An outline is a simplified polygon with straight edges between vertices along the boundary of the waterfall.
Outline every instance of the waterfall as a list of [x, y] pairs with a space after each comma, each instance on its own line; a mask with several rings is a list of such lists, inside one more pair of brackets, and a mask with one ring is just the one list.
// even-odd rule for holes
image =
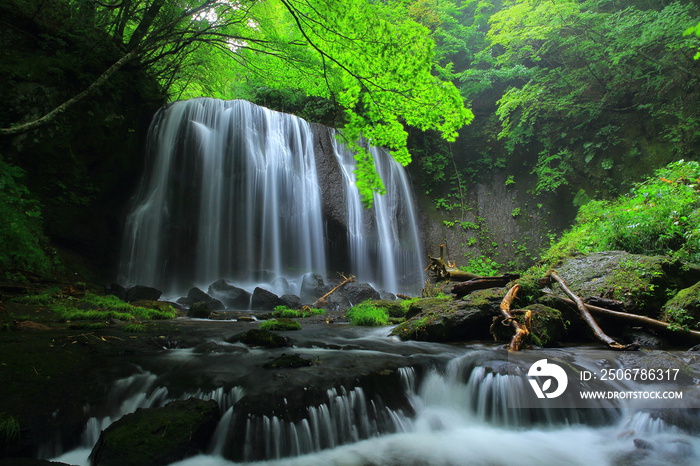
[[200, 98], [171, 104], [157, 113], [152, 123], [147, 142], [147, 167], [126, 222], [119, 280], [126, 285], [143, 284], [176, 293], [195, 285], [205, 286], [222, 277], [244, 284], [261, 283], [264, 277], [283, 277], [295, 280], [310, 271], [328, 276], [337, 272], [351, 273], [381, 289], [394, 292], [417, 292], [422, 285], [422, 256], [413, 210], [411, 186], [403, 169], [386, 152], [372, 148], [378, 170], [387, 188], [387, 195], [375, 198], [375, 208], [370, 211], [362, 209], [354, 182], [352, 155], [340, 145], [334, 145], [335, 155], [342, 166], [344, 186], [333, 187], [329, 192], [345, 193], [348, 204], [345, 239], [328, 230], [329, 217], [324, 212], [320, 178], [316, 166], [318, 155], [314, 149], [319, 131], [300, 118], [266, 109], [244, 101], [228, 101]]

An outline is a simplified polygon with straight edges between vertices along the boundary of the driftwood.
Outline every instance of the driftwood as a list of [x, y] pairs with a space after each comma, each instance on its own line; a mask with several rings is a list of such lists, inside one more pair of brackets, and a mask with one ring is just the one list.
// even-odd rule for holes
[[519, 351], [524, 342], [525, 338], [530, 334], [529, 329], [531, 320], [532, 312], [528, 310], [526, 312], [525, 319], [525, 323], [521, 325], [512, 314], [510, 310], [512, 303], [521, 287], [519, 284], [515, 284], [507, 293], [503, 299], [499, 307], [504, 319], [502, 322], [503, 325], [510, 325], [514, 328], [515, 333], [510, 342], [508, 349], [510, 351]]
[[[586, 303], [585, 306], [590, 312], [600, 316], [616, 318], [636, 325], [643, 326], [647, 328], [662, 332], [668, 335], [687, 339], [689, 341], [700, 342], [700, 331], [680, 329], [667, 322], [660, 321], [649, 317], [618, 311], [608, 309]], [[575, 305], [574, 301], [554, 294], [549, 293], [547, 294], [561, 302], [571, 305]]]
[[596, 338], [607, 345], [610, 348], [616, 350], [634, 350], [638, 349], [638, 345], [623, 345], [617, 342], [606, 334], [599, 326], [587, 308], [583, 300], [570, 290], [563, 279], [555, 272], [551, 271], [548, 275], [557, 282], [563, 290], [575, 304], [582, 318], [593, 332]]
[[313, 303], [311, 307], [316, 307], [325, 303], [327, 298], [336, 291], [346, 284], [350, 282], [356, 281], [356, 278], [353, 274], [348, 277], [343, 276], [345, 275], [340, 275], [345, 279], [324, 295], [318, 299]]
[[440, 247], [440, 256], [436, 257], [428, 256], [430, 263], [425, 270], [432, 272], [437, 281], [445, 280], [448, 281], [463, 281], [477, 278], [481, 277], [478, 275], [463, 271], [457, 268], [454, 264], [447, 262], [444, 258], [444, 243]]
[[454, 285], [451, 292], [457, 296], [460, 297], [464, 296], [475, 290], [506, 286], [510, 282], [519, 278], [520, 276], [516, 274], [504, 274], [504, 275], [492, 277], [480, 277], [471, 279], [467, 281], [461, 282]]

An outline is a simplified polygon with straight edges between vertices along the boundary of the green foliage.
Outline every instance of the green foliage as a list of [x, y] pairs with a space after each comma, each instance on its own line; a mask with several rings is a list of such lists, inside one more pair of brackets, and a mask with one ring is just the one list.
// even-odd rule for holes
[[133, 324], [128, 324], [123, 327], [123, 330], [127, 332], [133, 333], [137, 333], [146, 331], [146, 327], [144, 324], [138, 323], [131, 323]]
[[48, 245], [48, 241], [42, 230], [41, 211], [38, 202], [33, 199], [29, 191], [23, 183], [24, 172], [19, 168], [4, 162], [0, 157], [0, 216], [1, 220], [0, 225], [0, 272], [4, 273], [6, 278], [13, 278], [12, 271], [26, 271], [41, 274], [48, 274], [56, 268], [56, 262]]
[[159, 309], [150, 309], [129, 304], [112, 295], [98, 295], [87, 292], [81, 299], [62, 294], [58, 288], [51, 288], [40, 294], [20, 296], [12, 299], [17, 302], [45, 306], [52, 311], [57, 313], [60, 319], [64, 321], [72, 321], [74, 326], [76, 321], [105, 321], [111, 319], [128, 321], [138, 319], [154, 320], [175, 318], [178, 312], [170, 306], [164, 306]]
[[667, 254], [694, 262], [700, 262], [700, 231], [696, 228], [700, 221], [700, 196], [697, 191], [700, 180], [700, 163], [693, 161], [678, 161], [656, 171], [654, 176], [639, 184], [628, 194], [613, 201], [591, 201], [580, 208], [575, 226], [560, 239], [545, 255], [545, 259], [553, 261], [577, 251], [584, 253], [616, 249], [639, 254]]
[[370, 299], [350, 308], [346, 313], [346, 316], [352, 325], [361, 326], [381, 326], [388, 325], [389, 321], [389, 313], [383, 308], [377, 307]]
[[277, 317], [288, 318], [304, 318], [317, 315], [323, 315], [326, 311], [323, 309], [313, 308], [306, 306], [301, 310], [295, 310], [283, 305], [279, 305], [274, 308], [272, 314]]
[[285, 318], [280, 318], [278, 319], [272, 319], [261, 322], [259, 326], [260, 330], [275, 331], [282, 331], [297, 330], [301, 329], [301, 325], [296, 321], [291, 319]]
[[3, 412], [0, 412], [0, 436], [4, 441], [5, 444], [19, 440], [20, 432], [20, 426], [19, 422], [16, 417], [7, 414]]
[[499, 275], [502, 265], [495, 261], [491, 258], [484, 255], [469, 259], [468, 265], [459, 267], [461, 270], [478, 275], [485, 276], [490, 276]]

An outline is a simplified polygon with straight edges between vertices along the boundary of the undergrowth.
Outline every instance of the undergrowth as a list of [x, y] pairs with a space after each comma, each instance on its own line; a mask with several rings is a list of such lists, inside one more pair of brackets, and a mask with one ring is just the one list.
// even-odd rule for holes
[[346, 317], [352, 325], [363, 326], [381, 326], [388, 325], [389, 321], [389, 313], [384, 309], [373, 304], [371, 300], [367, 300], [349, 309], [346, 313]]
[[636, 186], [630, 193], [612, 201], [596, 200], [588, 202], [580, 208], [575, 225], [542, 257], [546, 262], [552, 264], [575, 253], [588, 253], [609, 250], [621, 250], [636, 254], [658, 255], [668, 255], [693, 262], [700, 263], [700, 211], [700, 162], [681, 160], [670, 164]]
[[58, 315], [59, 320], [72, 323], [72, 328], [95, 328], [97, 327], [74, 323], [77, 321], [106, 321], [111, 319], [115, 320], [128, 321], [140, 319], [149, 320], [170, 319], [176, 317], [177, 311], [170, 306], [157, 310], [129, 304], [112, 295], [99, 295], [87, 292], [82, 297], [74, 297], [63, 294], [59, 288], [50, 288], [39, 294], [15, 297], [13, 301], [21, 303], [44, 306]]

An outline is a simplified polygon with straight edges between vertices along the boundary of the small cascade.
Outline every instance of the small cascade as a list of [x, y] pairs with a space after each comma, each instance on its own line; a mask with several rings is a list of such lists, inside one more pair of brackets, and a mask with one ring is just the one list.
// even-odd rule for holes
[[329, 389], [327, 393], [328, 402], [315, 406], [308, 407], [306, 417], [295, 422], [283, 420], [276, 416], [249, 416], [246, 421], [245, 442], [243, 460], [248, 461], [274, 459], [297, 456], [332, 448], [388, 433], [405, 431], [410, 424], [409, 418], [399, 411], [392, 410], [384, 405], [380, 399], [368, 399], [360, 386], [349, 390], [342, 387], [338, 389]]
[[319, 157], [334, 157], [339, 155], [315, 153], [315, 144], [319, 137], [328, 137], [328, 129], [320, 127], [315, 130], [305, 121], [291, 115], [272, 111], [245, 101], [228, 101], [200, 98], [171, 104], [157, 113], [152, 123], [147, 142], [148, 165], [126, 223], [119, 281], [128, 286], [136, 284], [154, 286], [170, 294], [181, 293], [193, 286], [205, 287], [222, 277], [245, 286], [283, 277], [300, 286], [299, 276], [311, 272], [327, 276], [342, 272], [356, 275], [360, 281], [371, 282], [378, 288], [394, 292], [417, 292], [422, 285], [421, 250], [413, 209], [411, 187], [403, 168], [385, 152], [372, 147], [378, 170], [387, 188], [387, 195], [375, 198], [375, 208], [368, 212], [361, 206], [354, 181], [352, 154], [341, 148], [335, 151], [342, 154], [345, 185], [328, 188], [329, 193], [347, 192], [349, 219], [333, 223], [348, 225], [348, 240], [334, 237], [337, 232], [328, 232], [321, 187], [332, 176], [320, 179], [316, 165]]

